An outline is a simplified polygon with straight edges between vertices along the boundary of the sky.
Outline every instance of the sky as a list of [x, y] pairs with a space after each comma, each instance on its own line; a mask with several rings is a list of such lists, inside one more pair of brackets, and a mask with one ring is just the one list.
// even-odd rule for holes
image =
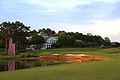
[[36, 30], [44, 28], [50, 28], [56, 31], [56, 32], [62, 30], [69, 32], [78, 32], [86, 34], [87, 33], [91, 33], [94, 35], [99, 35], [103, 37], [103, 38], [107, 36], [108, 37], [112, 40], [110, 41], [119, 41], [120, 43], [120, 0], [0, 0], [0, 23], [1, 23], [5, 21], [11, 21], [9, 22], [19, 21], [23, 22], [25, 25], [30, 26], [31, 26], [31, 29], [36, 29]]

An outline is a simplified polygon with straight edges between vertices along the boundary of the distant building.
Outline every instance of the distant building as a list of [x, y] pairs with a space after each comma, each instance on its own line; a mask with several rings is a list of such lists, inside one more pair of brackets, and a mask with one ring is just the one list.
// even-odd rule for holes
[[120, 47], [120, 43], [118, 42], [112, 42], [111, 45], [113, 47]]
[[58, 38], [59, 37], [51, 37], [47, 39], [46, 38], [46, 43], [52, 44], [57, 42]]
[[48, 37], [50, 38], [46, 39], [46, 44], [45, 42], [42, 46], [42, 49], [52, 48], [52, 45], [56, 43], [58, 39], [58, 37]]
[[50, 37], [52, 36], [47, 36], [49, 35], [43, 32], [40, 32], [39, 35], [41, 35], [46, 41], [47, 42], [42, 44], [42, 49], [52, 48], [52, 45], [56, 43], [58, 39], [58, 37], [52, 37], [54, 36]]
[[[58, 39], [58, 37], [48, 36], [48, 34], [41, 31], [38, 35], [42, 36], [45, 40], [45, 44], [44, 42], [41, 46], [40, 44], [41, 49], [45, 49], [52, 48], [52, 45], [56, 43]], [[31, 45], [25, 48], [28, 50], [35, 50], [37, 46], [38, 47], [39, 46], [35, 44], [31, 44]], [[30, 37], [26, 37], [26, 39], [30, 40], [32, 37], [31, 35]]]

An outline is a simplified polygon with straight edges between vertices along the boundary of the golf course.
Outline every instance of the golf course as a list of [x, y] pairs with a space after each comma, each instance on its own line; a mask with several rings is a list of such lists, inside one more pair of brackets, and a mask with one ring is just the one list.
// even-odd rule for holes
[[62, 55], [65, 54], [85, 54], [97, 56], [108, 58], [109, 58], [108, 60], [98, 61], [79, 62], [64, 64], [55, 65], [43, 67], [36, 67], [25, 69], [23, 69], [11, 71], [0, 72], [0, 80], [120, 80], [120, 48], [62, 48], [58, 49], [52, 49], [36, 51], [25, 52], [28, 53], [39, 55], [43, 55], [58, 54]]

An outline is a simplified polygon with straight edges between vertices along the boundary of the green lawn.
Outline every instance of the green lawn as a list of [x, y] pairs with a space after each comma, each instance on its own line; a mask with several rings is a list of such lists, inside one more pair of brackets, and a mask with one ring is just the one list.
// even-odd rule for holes
[[61, 54], [72, 53], [82, 53], [94, 55], [106, 57], [111, 59], [110, 60], [102, 61], [98, 61], [88, 62], [78, 63], [64, 64], [51, 66], [45, 67], [39, 67], [27, 69], [13, 71], [11, 72], [0, 72], [0, 80], [120, 80], [120, 49], [118, 48], [101, 49], [95, 48], [81, 48], [83, 49], [75, 48], [67, 48], [63, 49], [53, 49], [44, 51], [40, 51], [30, 52], [32, 53], [45, 55], [43, 54], [50, 54], [57, 53]]

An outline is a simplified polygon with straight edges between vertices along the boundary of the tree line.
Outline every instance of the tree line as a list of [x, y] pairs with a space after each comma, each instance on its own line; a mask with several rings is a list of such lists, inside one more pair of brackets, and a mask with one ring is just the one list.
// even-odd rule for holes
[[[17, 21], [15, 22], [4, 22], [0, 23], [0, 47], [6, 47], [7, 50], [8, 46], [8, 40], [9, 38], [13, 38], [13, 40], [16, 44], [17, 49], [21, 49], [24, 45], [37, 44], [41, 44], [45, 43], [45, 39], [40, 35], [39, 34], [40, 32], [44, 32], [46, 35], [50, 36], [54, 36], [58, 37], [58, 40], [56, 44], [53, 44], [53, 47], [108, 47], [112, 46], [111, 43], [110, 39], [107, 37], [103, 38], [99, 35], [93, 35], [90, 33], [85, 34], [77, 32], [70, 32], [60, 31], [57, 33], [53, 30], [52, 30], [49, 28], [45, 29], [45, 28], [37, 30], [30, 30], [30, 26], [27, 26], [22, 23], [22, 22]], [[27, 37], [29, 38], [31, 39], [27, 39]], [[119, 44], [117, 41], [117, 45]]]
[[97, 35], [93, 35], [90, 33], [85, 34], [77, 32], [70, 32], [60, 31], [57, 33], [58, 39], [58, 41], [56, 45], [58, 47], [106, 47], [110, 46], [111, 42], [110, 39], [107, 37], [105, 38], [109, 39], [109, 41], [106, 41], [106, 39], [103, 39], [101, 36]]

